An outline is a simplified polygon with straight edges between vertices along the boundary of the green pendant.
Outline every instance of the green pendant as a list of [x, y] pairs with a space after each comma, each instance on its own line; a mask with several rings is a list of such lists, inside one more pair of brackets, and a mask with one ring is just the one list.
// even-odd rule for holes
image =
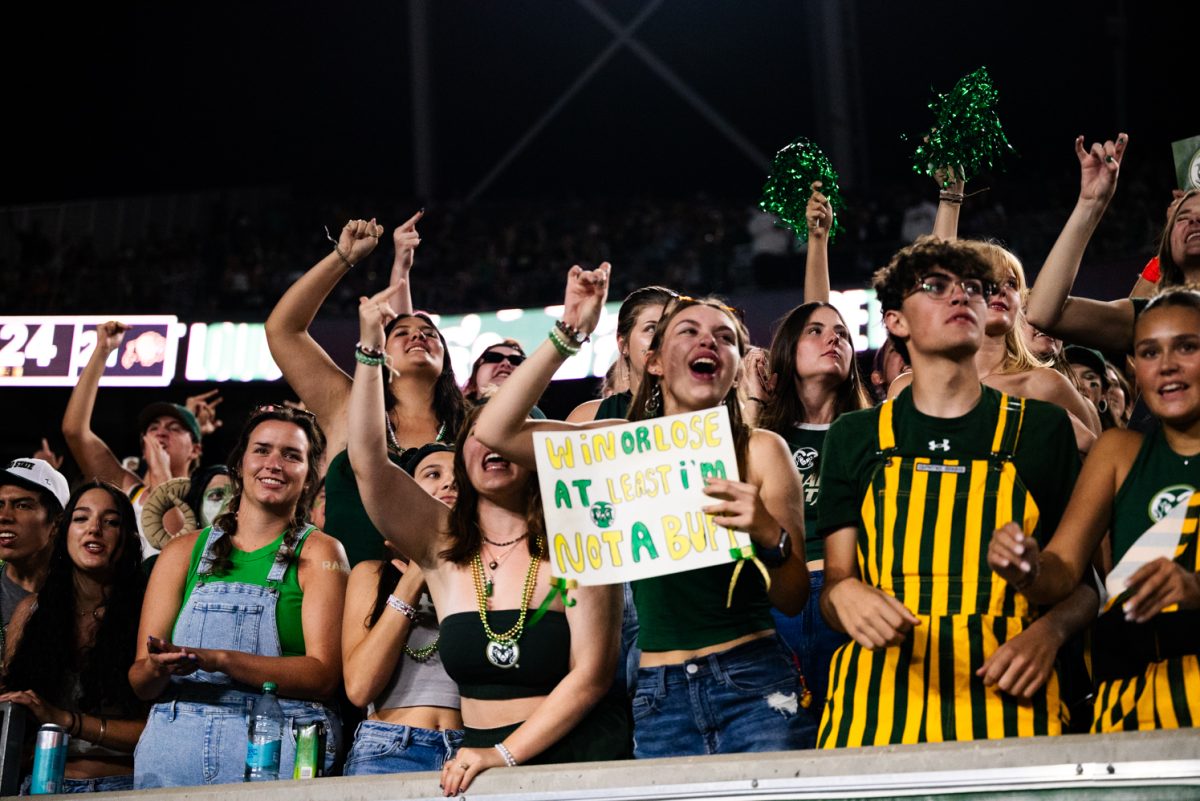
[[493, 583], [490, 578], [485, 581], [485, 592], [487, 597], [492, 597], [493, 593]]

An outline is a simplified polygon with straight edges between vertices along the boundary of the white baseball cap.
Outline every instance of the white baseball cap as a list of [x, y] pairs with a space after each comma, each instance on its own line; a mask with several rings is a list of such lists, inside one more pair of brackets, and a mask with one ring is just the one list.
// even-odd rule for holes
[[41, 491], [47, 491], [58, 500], [60, 509], [65, 508], [70, 498], [70, 491], [68, 483], [64, 476], [46, 461], [32, 457], [13, 460], [0, 473], [0, 485], [11, 483]]

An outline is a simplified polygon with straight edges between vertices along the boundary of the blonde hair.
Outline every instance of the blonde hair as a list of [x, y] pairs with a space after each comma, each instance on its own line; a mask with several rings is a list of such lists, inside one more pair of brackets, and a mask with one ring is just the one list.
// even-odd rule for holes
[[964, 244], [975, 250], [992, 269], [994, 282], [1000, 287], [1007, 279], [1007, 275], [1010, 270], [1017, 280], [1017, 290], [1020, 300], [1012, 328], [1005, 335], [1005, 358], [997, 374], [1014, 374], [1050, 366], [1030, 350], [1019, 328], [1024, 322], [1024, 303], [1029, 291], [1022, 263], [1013, 253], [994, 241], [986, 240], [965, 240]]

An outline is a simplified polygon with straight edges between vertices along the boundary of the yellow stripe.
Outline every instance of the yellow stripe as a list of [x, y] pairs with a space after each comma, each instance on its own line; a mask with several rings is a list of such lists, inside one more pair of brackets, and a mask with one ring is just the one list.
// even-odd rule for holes
[[865, 580], [867, 575], [867, 563], [878, 540], [878, 530], [876, 524], [876, 510], [874, 481], [868, 488], [863, 499], [861, 507], [861, 520], [863, 524], [866, 541], [865, 549], [860, 549], [856, 542], [856, 554], [861, 577]]
[[909, 635], [913, 638], [913, 648], [908, 667], [906, 716], [901, 741], [905, 744], [919, 743], [921, 714], [926, 704], [926, 693], [923, 676], [923, 666], [929, 652], [928, 642], [930, 627], [930, 619], [920, 615], [921, 624], [913, 628]]
[[1168, 671], [1164, 669], [1156, 671], [1155, 680], [1150, 690], [1154, 695], [1154, 703], [1162, 723], [1162, 729], [1174, 729], [1179, 727], [1172, 697]]
[[845, 689], [851, 655], [850, 651], [858, 647], [853, 641], [845, 644], [836, 650], [830, 664], [837, 665], [837, 660], [841, 658], [841, 669], [837, 676], [831, 676], [832, 682], [824, 716], [832, 716], [829, 738], [824, 747], [835, 747], [840, 733], [846, 704]]
[[1200, 658], [1192, 655], [1182, 657], [1183, 682], [1188, 709], [1194, 726], [1200, 723]]
[[892, 421], [894, 406], [893, 401], [889, 399], [883, 403], [880, 407], [878, 427], [878, 436], [881, 450], [887, 451], [895, 446], [894, 432], [892, 426]]
[[[1026, 737], [1035, 735], [1034, 720], [1034, 708], [1032, 702], [1009, 697], [1008, 702], [1016, 705], [1017, 717], [1017, 736]], [[1006, 620], [1006, 642], [1010, 642], [1020, 634], [1023, 628], [1022, 620], [1008, 616]]]
[[970, 632], [967, 619], [962, 616], [954, 616], [953, 621], [953, 641], [956, 739], [960, 741], [974, 739], [973, 728], [974, 712], [971, 694], [971, 684], [972, 672], [970, 653]]
[[[939, 490], [937, 515], [935, 524], [932, 563], [930, 570], [933, 580], [931, 604], [931, 615], [948, 615], [949, 565], [953, 518], [956, 508], [955, 499], [958, 477], [957, 473], [942, 473]], [[958, 460], [945, 460], [944, 465], [958, 466]]]
[[928, 478], [929, 474], [915, 470], [917, 464], [928, 464], [930, 459], [921, 458], [912, 460], [914, 465], [912, 487], [909, 495], [908, 514], [905, 524], [905, 534], [902, 559], [902, 572], [904, 579], [903, 596], [900, 600], [913, 610], [919, 609], [920, 568], [920, 548], [925, 532], [924, 523]]
[[[974, 614], [982, 611], [977, 609], [979, 583], [981, 579], [980, 570], [980, 556], [983, 537], [990, 537], [990, 533], [985, 531], [982, 518], [984, 503], [984, 489], [986, 485], [988, 466], [985, 461], [977, 460], [972, 462], [969, 480], [970, 491], [968, 500], [966, 518], [966, 535], [963, 547], [963, 561], [962, 568], [963, 592], [960, 611], [965, 614]], [[973, 532], [981, 532], [981, 537], [973, 536]]]
[[[1006, 462], [1002, 467], [997, 480], [996, 498], [995, 502], [996, 516], [994, 523], [994, 528], [999, 528], [1012, 521], [1013, 511], [1013, 481], [1015, 477], [1015, 469], [1012, 464]], [[1009, 585], [998, 575], [993, 574], [990, 594], [987, 607], [987, 615], [1002, 616], [1004, 612], [1004, 600]]]
[[1151, 730], [1155, 728], [1154, 703], [1155, 698], [1154, 687], [1159, 669], [1165, 663], [1152, 663], [1142, 678], [1142, 689], [1138, 694], [1136, 703], [1137, 725], [1139, 730]]
[[944, 738], [942, 727], [942, 709], [940, 692], [939, 655], [941, 647], [940, 639], [935, 619], [928, 619], [925, 623], [929, 628], [929, 648], [928, 652], [929, 672], [929, 684], [926, 695], [927, 714], [926, 737], [926, 742], [942, 742]]
[[991, 448], [991, 452], [995, 453], [999, 451], [1003, 442], [1006, 422], [1008, 414], [1007, 395], [1002, 393], [1000, 401], [1000, 408]]
[[[985, 709], [988, 739], [1000, 739], [1005, 737], [1002, 700], [992, 687], [987, 687], [985, 691]], [[983, 652], [985, 660], [997, 651], [1000, 645], [994, 633], [990, 620], [985, 617], [983, 628]]]
[[856, 682], [847, 741], [847, 747], [857, 747], [863, 745], [863, 738], [865, 730], [867, 705], [868, 701], [872, 703], [878, 703], [879, 699], [868, 698], [871, 667], [875, 653], [864, 648], [859, 650], [855, 668]]
[[883, 653], [884, 660], [878, 696], [878, 715], [874, 741], [874, 745], [883, 745], [891, 743], [893, 732], [896, 690], [896, 671], [899, 659], [900, 647], [888, 647]]

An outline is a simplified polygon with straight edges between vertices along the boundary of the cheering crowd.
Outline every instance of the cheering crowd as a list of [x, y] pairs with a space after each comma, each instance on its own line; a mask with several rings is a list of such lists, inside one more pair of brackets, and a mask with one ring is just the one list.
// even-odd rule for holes
[[[388, 233], [374, 218], [348, 221], [330, 251], [283, 292], [266, 322], [270, 350], [299, 403], [264, 403], [250, 415], [225, 463], [200, 468], [204, 438], [220, 422], [212, 392], [180, 405], [157, 399], [137, 415], [143, 469], [131, 471], [90, 428], [102, 372], [127, 328], [116, 320], [97, 327], [97, 345], [66, 405], [61, 430], [85, 481], [71, 489], [48, 453], [14, 459], [0, 475], [0, 587], [4, 700], [71, 734], [66, 774], [71, 791], [199, 785], [243, 780], [248, 712], [266, 682], [276, 683], [286, 719], [280, 774], [290, 777], [296, 750], [292, 724], [323, 723], [325, 775], [437, 771], [446, 796], [466, 791], [481, 771], [518, 765], [1186, 727], [1200, 723], [1200, 494], [1200, 193], [1178, 193], [1170, 204], [1154, 271], [1143, 273], [1129, 298], [1105, 303], [1070, 294], [1085, 251], [1117, 186], [1127, 136], [1087, 146], [1079, 137], [1080, 196], [1030, 288], [1021, 262], [999, 243], [957, 237], [965, 185], [942, 180], [934, 233], [898, 250], [873, 278], [888, 337], [868, 378], [859, 377], [851, 329], [829, 300], [831, 203], [814, 184], [808, 206], [804, 302], [779, 321], [768, 348], [752, 347], [739, 312], [697, 286], [644, 286], [626, 296], [617, 318], [617, 358], [598, 398], [553, 421], [536, 406], [556, 371], [593, 333], [621, 262], [568, 272], [561, 319], [540, 343], [503, 341], [481, 351], [468, 376], [455, 376], [439, 329], [412, 301], [420, 212], [396, 228], [393, 281], [360, 303], [354, 375], [345, 374], [307, 331], [318, 310]], [[739, 478], [707, 478], [705, 511], [715, 523], [750, 535], [757, 570], [726, 564], [614, 585], [569, 587], [551, 575], [533, 448], [534, 433], [587, 430], [725, 406], [732, 426]]]

